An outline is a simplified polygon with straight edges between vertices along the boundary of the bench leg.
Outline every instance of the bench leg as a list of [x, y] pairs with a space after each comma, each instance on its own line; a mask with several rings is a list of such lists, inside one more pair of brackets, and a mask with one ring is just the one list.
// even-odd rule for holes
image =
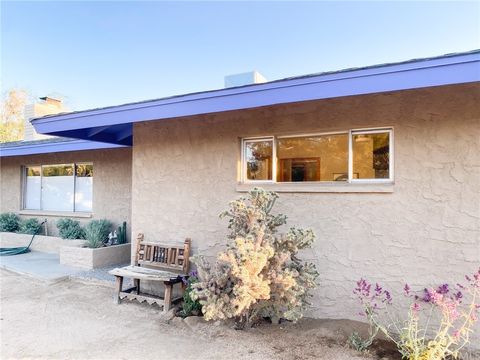
[[115, 304], [119, 304], [120, 302], [120, 292], [122, 291], [123, 281], [123, 277], [121, 276], [115, 276], [116, 278], [116, 285], [114, 295], [114, 302]]
[[173, 285], [169, 282], [164, 282], [165, 287], [164, 300], [164, 312], [166, 312], [170, 310], [172, 301], [172, 291]]
[[136, 294], [139, 295], [140, 293], [140, 279], [134, 279], [134, 285], [136, 289]]

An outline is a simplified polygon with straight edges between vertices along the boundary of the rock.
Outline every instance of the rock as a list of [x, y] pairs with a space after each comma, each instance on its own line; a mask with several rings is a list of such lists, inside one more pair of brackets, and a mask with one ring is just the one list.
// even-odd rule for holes
[[274, 325], [279, 325], [280, 323], [280, 318], [278, 317], [271, 317], [271, 323]]
[[162, 312], [160, 315], [160, 321], [165, 323], [169, 323], [175, 316], [176, 312], [176, 310], [174, 307], [167, 312]]
[[204, 323], [204, 321], [203, 317], [197, 316], [190, 316], [184, 319], [185, 324], [189, 326], [191, 328], [195, 327], [200, 324], [203, 323]]
[[169, 322], [169, 324], [177, 326], [181, 326], [184, 322], [183, 318], [179, 317], [173, 317]]

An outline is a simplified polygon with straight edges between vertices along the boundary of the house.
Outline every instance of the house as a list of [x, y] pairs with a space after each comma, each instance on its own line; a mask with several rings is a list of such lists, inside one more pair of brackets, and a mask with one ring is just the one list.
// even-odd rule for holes
[[131, 150], [129, 146], [47, 135], [36, 132], [29, 120], [30, 118], [68, 111], [60, 100], [49, 97], [42, 97], [40, 102], [27, 105], [25, 109], [25, 137], [23, 141], [0, 144], [1, 179], [0, 183], [1, 193], [0, 212], [14, 212], [25, 218], [37, 217], [41, 220], [47, 219], [46, 228], [49, 235], [57, 235], [56, 220], [66, 217], [73, 218], [84, 224], [90, 220], [107, 218], [117, 225], [125, 221], [130, 222], [131, 194]]
[[[212, 255], [223, 247], [227, 230], [225, 221], [217, 218], [231, 200], [258, 186], [281, 193], [277, 211], [288, 214], [288, 224], [313, 228], [318, 238], [313, 249], [303, 255], [316, 263], [320, 273], [320, 285], [316, 291], [311, 316], [354, 319], [357, 311], [350, 292], [361, 275], [398, 288], [407, 280], [413, 287], [462, 280], [464, 274], [475, 271], [480, 263], [480, 55], [477, 51], [305, 76], [78, 112], [56, 114], [33, 119], [32, 124], [39, 133], [78, 139], [71, 141], [86, 144], [91, 141], [117, 148], [71, 149], [58, 154], [53, 143], [47, 149], [55, 153], [30, 154], [19, 149], [2, 150], [2, 211], [13, 211], [44, 216], [49, 208], [28, 210], [30, 176], [37, 176], [41, 164], [93, 164], [93, 207], [82, 213], [94, 217], [112, 217], [131, 212], [131, 233], [144, 232], [147, 239], [169, 241], [192, 237], [193, 252]], [[67, 215], [80, 214], [69, 205]], [[55, 201], [61, 202], [63, 194], [56, 193]]]

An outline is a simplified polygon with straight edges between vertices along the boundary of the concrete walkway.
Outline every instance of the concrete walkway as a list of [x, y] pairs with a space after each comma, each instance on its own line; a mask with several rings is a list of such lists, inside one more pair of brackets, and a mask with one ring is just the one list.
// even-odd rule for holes
[[69, 278], [77, 278], [91, 280], [96, 280], [114, 282], [114, 277], [107, 272], [115, 267], [124, 265], [112, 266], [105, 268], [89, 270], [68, 266], [60, 264], [59, 255], [54, 253], [48, 253], [33, 251], [25, 254], [10, 256], [4, 256], [0, 257], [0, 267], [10, 271], [31, 276], [38, 279], [55, 282]]
[[57, 281], [65, 279], [76, 273], [83, 271], [82, 269], [61, 265], [60, 263], [58, 254], [33, 251], [25, 254], [10, 256], [4, 256], [0, 257], [0, 266], [3, 268], [17, 273], [29, 275], [42, 280]]

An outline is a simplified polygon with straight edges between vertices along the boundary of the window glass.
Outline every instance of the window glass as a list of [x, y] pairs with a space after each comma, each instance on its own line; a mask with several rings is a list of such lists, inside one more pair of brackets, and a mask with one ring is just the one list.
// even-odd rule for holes
[[41, 169], [40, 165], [35, 167], [27, 167], [25, 170], [26, 175], [25, 184], [25, 198], [24, 196], [25, 209], [35, 210], [39, 210], [41, 207], [40, 201], [41, 185]]
[[68, 164], [35, 166], [25, 167], [24, 209], [37, 210], [62, 211], [69, 211], [92, 212], [93, 184], [93, 164]]
[[42, 210], [59, 211], [74, 211], [74, 173], [72, 164], [66, 165], [51, 165], [42, 167], [42, 176], [41, 205]]
[[93, 165], [91, 164], [76, 164], [76, 176], [79, 177], [93, 177]]
[[352, 137], [353, 165], [353, 170], [354, 178], [363, 179], [389, 179], [390, 177], [389, 169], [390, 159], [390, 132], [382, 132], [380, 133], [354, 133]]
[[76, 167], [75, 190], [75, 211], [86, 212], [92, 212], [92, 205], [93, 201], [92, 197], [93, 187], [93, 164], [77, 164]]
[[245, 144], [246, 180], [272, 180], [272, 164], [273, 144], [273, 140], [262, 140], [246, 141]]
[[348, 180], [348, 134], [336, 134], [334, 135], [329, 135], [287, 138], [279, 138], [277, 144], [277, 182], [326, 181], [344, 181]]

